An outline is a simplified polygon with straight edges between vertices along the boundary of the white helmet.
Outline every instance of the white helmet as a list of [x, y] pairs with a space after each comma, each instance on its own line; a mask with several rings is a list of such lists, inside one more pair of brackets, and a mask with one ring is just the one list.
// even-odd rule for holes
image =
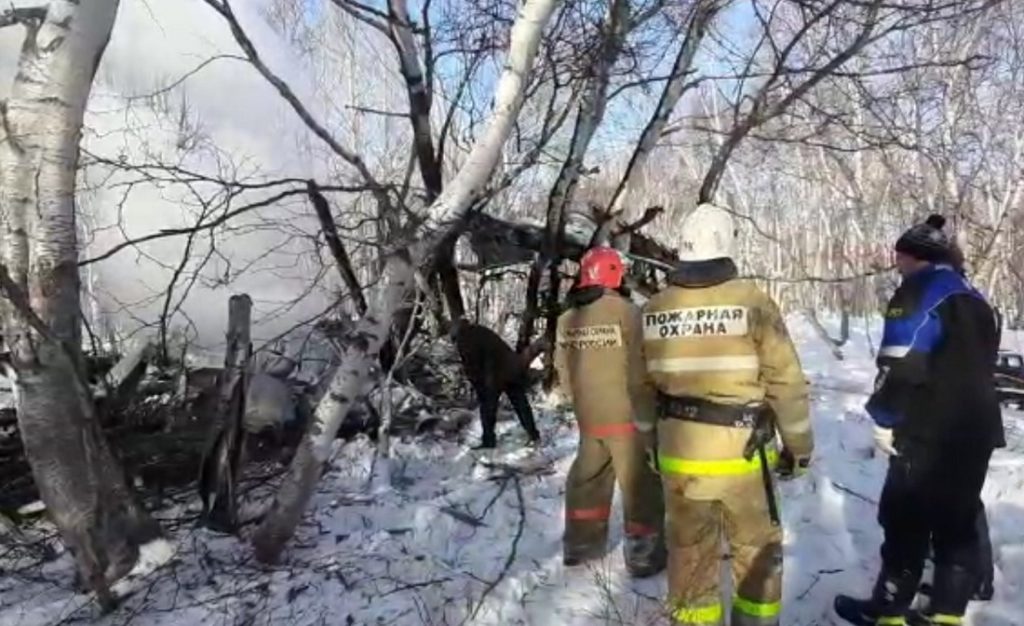
[[732, 215], [724, 209], [708, 203], [700, 205], [682, 220], [682, 240], [680, 246], [680, 261], [693, 262], [734, 256], [736, 250], [737, 232]]

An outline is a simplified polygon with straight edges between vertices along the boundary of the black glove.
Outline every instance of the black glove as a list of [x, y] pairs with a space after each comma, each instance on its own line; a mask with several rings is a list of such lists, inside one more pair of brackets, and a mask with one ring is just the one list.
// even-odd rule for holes
[[795, 457], [790, 450], [784, 448], [780, 454], [779, 462], [776, 471], [780, 479], [787, 480], [799, 477], [806, 473], [810, 462], [810, 457]]

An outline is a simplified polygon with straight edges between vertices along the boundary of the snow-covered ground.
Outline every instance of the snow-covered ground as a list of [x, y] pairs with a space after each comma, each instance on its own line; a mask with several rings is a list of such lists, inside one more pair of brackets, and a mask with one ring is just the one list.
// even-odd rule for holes
[[[567, 570], [560, 564], [564, 479], [573, 457], [576, 435], [570, 419], [542, 409], [540, 417], [549, 444], [539, 453], [516, 452], [523, 438], [513, 420], [505, 421], [503, 445], [517, 471], [481, 467], [462, 444], [440, 441], [398, 442], [392, 474], [394, 489], [380, 494], [367, 491], [373, 448], [364, 441], [341, 446], [315, 500], [315, 513], [309, 516], [281, 566], [264, 570], [249, 560], [249, 549], [234, 538], [216, 536], [183, 525], [173, 536], [178, 556], [154, 572], [126, 583], [131, 593], [120, 610], [95, 624], [497, 624], [508, 625], [665, 624], [661, 602], [665, 592], [665, 576], [635, 583], [625, 576], [620, 550], [622, 525], [614, 522], [607, 559], [592, 566]], [[836, 592], [867, 593], [877, 570], [881, 534], [874, 518], [886, 462], [874, 455], [869, 421], [861, 409], [875, 372], [864, 328], [856, 328], [840, 363], [804, 323], [796, 319], [792, 325], [813, 390], [813, 414], [817, 446], [811, 475], [782, 486], [786, 563], [783, 625], [838, 624], [829, 607]], [[996, 454], [985, 490], [996, 560], [996, 597], [991, 603], [972, 603], [968, 623], [974, 626], [1024, 625], [1024, 414], [1006, 413], [1009, 447]], [[0, 626], [90, 622], [97, 615], [88, 598], [69, 593], [73, 575], [67, 557], [42, 568], [0, 578]], [[1009, 335], [1006, 347], [1021, 348], [1024, 337]], [[477, 432], [465, 435], [471, 444]]]

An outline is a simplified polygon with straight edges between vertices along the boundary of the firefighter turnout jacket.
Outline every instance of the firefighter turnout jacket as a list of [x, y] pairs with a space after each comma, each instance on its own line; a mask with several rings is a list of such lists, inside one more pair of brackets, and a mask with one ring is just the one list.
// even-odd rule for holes
[[639, 308], [626, 298], [614, 292], [597, 287], [587, 287], [570, 295], [570, 309], [559, 317], [556, 336], [555, 364], [561, 390], [573, 403], [581, 433], [596, 436], [606, 436], [627, 433], [635, 429], [645, 432], [653, 432], [655, 417], [654, 391], [646, 377], [643, 356], [643, 335]]
[[[750, 281], [737, 279], [734, 263], [725, 259], [697, 264], [705, 267], [676, 272], [670, 278], [670, 286], [649, 300], [643, 312], [644, 351], [648, 373], [659, 393], [670, 398], [687, 398], [728, 406], [768, 406], [776, 413], [776, 425], [785, 447], [797, 458], [808, 458], [812, 451], [807, 388], [801, 365], [777, 305]], [[758, 460], [745, 461], [742, 455], [751, 430], [682, 419], [670, 419], [659, 422], [660, 462], [662, 472], [714, 479], [759, 471]], [[699, 493], [700, 484], [692, 486]]]

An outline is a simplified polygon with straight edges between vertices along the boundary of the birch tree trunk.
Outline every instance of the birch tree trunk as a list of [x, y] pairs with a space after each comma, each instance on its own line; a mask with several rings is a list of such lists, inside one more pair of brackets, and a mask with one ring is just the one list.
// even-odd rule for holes
[[[433, 87], [423, 69], [415, 36], [412, 30], [407, 0], [388, 0], [389, 32], [397, 53], [409, 103], [409, 116], [413, 132], [414, 148], [419, 169], [427, 194], [427, 201], [432, 204], [441, 193], [443, 188], [443, 175], [440, 150], [435, 148], [430, 116], [433, 99]], [[466, 311], [457, 269], [454, 264], [454, 240], [446, 241], [435, 263], [437, 289], [443, 294], [451, 319], [462, 317]], [[430, 64], [434, 59], [426, 59]]]
[[113, 605], [108, 585], [128, 572], [137, 560], [139, 546], [159, 536], [159, 528], [133, 498], [123, 474], [100, 432], [81, 366], [80, 300], [76, 222], [75, 183], [83, 116], [97, 66], [107, 44], [118, 11], [119, 0], [52, 0], [38, 20], [26, 22], [27, 33], [10, 99], [0, 110], [0, 125], [7, 137], [0, 144], [0, 225], [2, 232], [3, 333], [11, 353], [15, 400], [21, 437], [41, 496], [66, 545], [75, 554], [81, 580], [96, 593], [105, 609]]
[[486, 185], [501, 156], [503, 147], [521, 110], [526, 83], [544, 30], [559, 0], [527, 0], [521, 7], [511, 32], [508, 57], [496, 90], [491, 121], [457, 175], [430, 208], [408, 251], [400, 250], [389, 255], [385, 262], [383, 282], [369, 311], [347, 334], [340, 365], [316, 411], [309, 429], [302, 441], [277, 497], [253, 539], [256, 557], [263, 562], [276, 562], [288, 540], [293, 534], [313, 494], [324, 464], [328, 459], [339, 425], [349, 410], [366, 392], [374, 362], [396, 314], [411, 305], [414, 285], [414, 267], [430, 267], [441, 245]]

